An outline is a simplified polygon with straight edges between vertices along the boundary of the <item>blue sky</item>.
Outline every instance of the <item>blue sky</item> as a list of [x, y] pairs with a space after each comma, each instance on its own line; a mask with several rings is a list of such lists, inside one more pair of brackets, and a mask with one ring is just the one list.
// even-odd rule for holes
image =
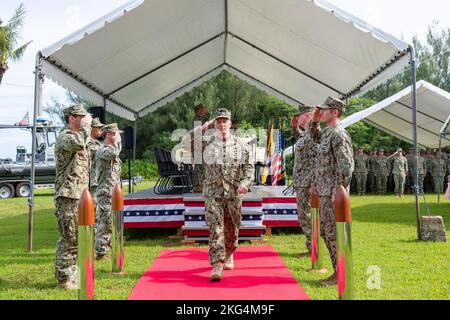
[[[33, 72], [36, 52], [48, 46], [127, 2], [129, 0], [74, 0], [70, 1], [52, 0], [0, 0], [0, 18], [7, 21], [21, 2], [25, 5], [27, 12], [24, 29], [22, 33], [24, 41], [33, 40], [23, 59], [18, 63], [10, 64], [10, 68], [6, 73], [0, 86], [0, 100], [1, 124], [13, 124], [18, 121], [29, 111], [31, 119], [33, 108], [34, 77]], [[327, 1], [353, 14], [379, 28], [409, 42], [415, 34], [423, 41], [428, 25], [432, 24], [433, 20], [439, 21], [441, 28], [450, 28], [450, 20], [448, 15], [450, 11], [450, 0], [431, 0], [425, 1], [411, 0], [329, 0]], [[31, 146], [31, 134], [20, 130], [1, 130], [0, 135], [0, 158], [10, 157], [14, 158], [16, 145], [25, 145], [30, 152]], [[50, 103], [52, 95], [58, 97], [61, 102], [65, 102], [65, 91], [47, 79], [44, 84], [43, 105]]]

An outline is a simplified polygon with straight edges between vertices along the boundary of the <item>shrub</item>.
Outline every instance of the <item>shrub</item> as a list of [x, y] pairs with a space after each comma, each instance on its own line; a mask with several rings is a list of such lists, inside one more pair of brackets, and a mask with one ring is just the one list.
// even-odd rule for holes
[[[148, 180], [156, 180], [159, 176], [157, 165], [156, 163], [153, 163], [147, 160], [136, 160], [135, 163], [135, 171], [134, 175], [137, 176], [141, 176], [143, 179]], [[127, 162], [124, 162], [122, 166], [122, 177], [127, 179], [128, 175], [128, 166]], [[133, 172], [133, 167], [131, 167], [131, 172]]]

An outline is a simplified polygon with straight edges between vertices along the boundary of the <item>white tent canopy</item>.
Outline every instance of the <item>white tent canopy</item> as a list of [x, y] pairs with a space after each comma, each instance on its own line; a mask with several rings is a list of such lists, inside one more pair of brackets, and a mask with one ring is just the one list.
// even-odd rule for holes
[[[392, 96], [378, 103], [373, 106], [352, 115], [342, 121], [344, 127], [349, 126], [361, 120], [385, 132], [409, 143], [413, 143], [412, 132], [413, 128], [411, 99], [412, 91], [411, 87], [408, 87]], [[439, 147], [439, 141], [440, 131], [450, 114], [450, 93], [443, 90], [423, 80], [416, 82], [417, 110], [417, 144], [423, 147], [434, 148]], [[450, 146], [450, 141], [447, 137], [442, 140], [442, 146]]]
[[409, 45], [322, 0], [191, 0], [187, 1], [171, 0], [140, 0], [131, 2], [41, 51], [39, 62], [43, 74], [66, 88], [98, 105], [105, 105], [108, 111], [131, 120], [153, 111], [224, 70], [228, 71], [291, 104], [321, 104], [329, 95], [339, 97], [343, 99], [366, 91], [402, 70], [407, 65]]

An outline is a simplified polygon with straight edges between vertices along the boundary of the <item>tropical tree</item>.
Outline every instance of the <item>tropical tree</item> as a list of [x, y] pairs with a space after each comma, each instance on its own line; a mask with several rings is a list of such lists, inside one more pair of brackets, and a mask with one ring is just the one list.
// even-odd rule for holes
[[3, 21], [0, 18], [0, 85], [4, 74], [8, 68], [8, 61], [16, 62], [20, 60], [31, 41], [18, 47], [19, 40], [21, 40], [20, 31], [24, 24], [25, 12], [25, 8], [23, 4], [20, 4], [11, 18], [6, 25], [3, 25]]

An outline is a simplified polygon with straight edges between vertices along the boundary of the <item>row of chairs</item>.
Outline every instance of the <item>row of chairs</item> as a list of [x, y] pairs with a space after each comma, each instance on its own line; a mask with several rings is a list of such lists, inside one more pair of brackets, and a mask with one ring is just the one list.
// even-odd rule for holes
[[190, 192], [193, 188], [192, 176], [193, 174], [193, 169], [191, 165], [183, 164], [177, 164], [173, 161], [171, 152], [160, 148], [155, 147], [154, 152], [159, 174], [160, 176], [153, 189], [155, 193], [159, 195], [174, 194], [180, 194]]

